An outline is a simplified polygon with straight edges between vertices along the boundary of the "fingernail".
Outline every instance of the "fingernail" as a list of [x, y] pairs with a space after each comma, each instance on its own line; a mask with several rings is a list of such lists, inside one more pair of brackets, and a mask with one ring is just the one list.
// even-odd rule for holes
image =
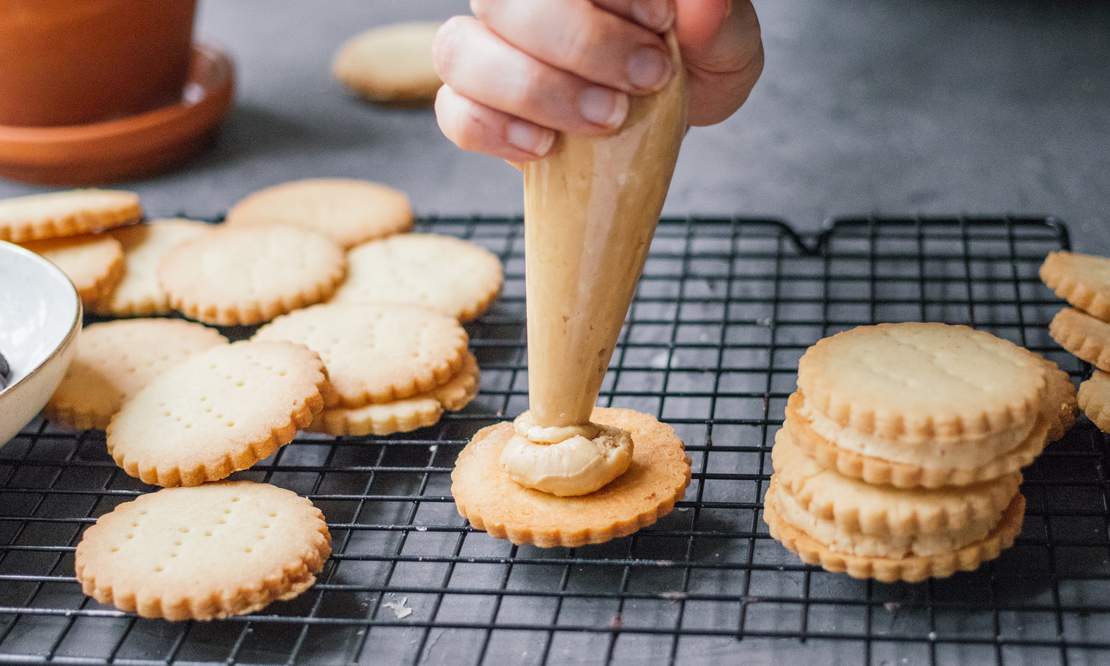
[[506, 130], [506, 141], [511, 145], [523, 151], [539, 156], [544, 156], [551, 148], [555, 139], [555, 131], [519, 121], [509, 121]]
[[628, 111], [628, 99], [626, 95], [599, 86], [589, 86], [582, 91], [579, 98], [579, 106], [580, 112], [584, 119], [594, 124], [612, 128], [618, 127], [623, 123]]
[[669, 29], [674, 19], [674, 14], [670, 0], [633, 0], [631, 7], [631, 13], [634, 19], [643, 26], [661, 33]]
[[650, 47], [643, 47], [636, 50], [629, 59], [627, 68], [630, 83], [638, 88], [651, 90], [662, 86], [669, 77], [671, 68], [670, 61], [661, 51]]

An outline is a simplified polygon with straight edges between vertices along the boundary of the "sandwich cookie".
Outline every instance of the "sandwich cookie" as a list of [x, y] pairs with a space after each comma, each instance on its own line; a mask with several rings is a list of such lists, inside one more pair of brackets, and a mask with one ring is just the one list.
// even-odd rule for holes
[[1012, 544], [1022, 525], [1025, 500], [1017, 490], [1022, 477], [1016, 472], [980, 484], [937, 490], [905, 490], [862, 482], [820, 466], [799, 447], [788, 429], [778, 432], [771, 456], [775, 472], [765, 498], [764, 518], [773, 537], [810, 564], [817, 564], [832, 572], [846, 572], [855, 578], [873, 578], [885, 582], [916, 582], [931, 577], [943, 577], [977, 568], [983, 562], [995, 558]]
[[451, 491], [458, 511], [475, 528], [517, 544], [531, 544], [543, 547], [573, 547], [604, 542], [631, 534], [653, 523], [673, 510], [675, 504], [683, 495], [691, 477], [690, 464], [682, 442], [673, 429], [650, 416], [633, 410], [598, 407], [589, 420], [600, 427], [626, 431], [632, 438], [632, 460], [624, 472], [600, 488], [586, 494], [562, 496], [528, 487], [514, 480], [503, 465], [503, 451], [517, 435], [513, 423], [502, 422], [479, 430], [458, 456], [452, 475]]
[[843, 426], [814, 410], [799, 390], [789, 397], [783, 429], [790, 431], [793, 441], [823, 467], [837, 470], [840, 474], [874, 484], [887, 484], [900, 488], [963, 486], [1011, 474], [1032, 463], [1045, 447], [1049, 424], [1047, 417], [1034, 412], [1032, 423], [1001, 434], [928, 442], [908, 442], [864, 434]]
[[1026, 350], [990, 334], [963, 326], [934, 323], [900, 323], [858, 327], [823, 339], [807, 350], [799, 362], [798, 386], [810, 408], [837, 425], [860, 434], [911, 443], [955, 441], [995, 437], [1013, 446], [1016, 432], [1031, 427], [1041, 409], [1046, 386], [1044, 365]]

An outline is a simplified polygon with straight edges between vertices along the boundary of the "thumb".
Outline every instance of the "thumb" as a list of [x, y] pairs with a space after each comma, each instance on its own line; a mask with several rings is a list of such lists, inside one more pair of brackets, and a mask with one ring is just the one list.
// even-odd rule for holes
[[722, 121], [732, 114], [747, 98], [763, 69], [763, 50], [758, 19], [750, 0], [676, 0], [675, 32], [690, 79], [690, 121], [692, 125], [706, 125]]

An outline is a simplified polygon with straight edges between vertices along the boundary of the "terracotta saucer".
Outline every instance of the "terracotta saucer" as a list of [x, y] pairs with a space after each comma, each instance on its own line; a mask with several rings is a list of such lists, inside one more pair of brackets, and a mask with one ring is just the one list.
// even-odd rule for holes
[[209, 46], [194, 44], [189, 76], [180, 103], [132, 116], [84, 125], [41, 127], [16, 127], [0, 125], [0, 176], [33, 183], [74, 185], [106, 182], [150, 174], [177, 164], [195, 154], [208, 144], [231, 106], [234, 86], [233, 66], [227, 55]]

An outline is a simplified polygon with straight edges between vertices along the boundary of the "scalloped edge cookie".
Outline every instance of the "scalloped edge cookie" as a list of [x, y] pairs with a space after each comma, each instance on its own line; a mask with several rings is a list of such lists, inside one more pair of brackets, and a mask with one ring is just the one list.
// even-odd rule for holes
[[1110, 324], [1074, 308], [1064, 308], [1055, 315], [1049, 326], [1049, 334], [1063, 348], [1072, 354], [1104, 371], [1110, 372]]
[[[119, 384], [129, 384], [139, 377], [143, 386], [174, 365], [210, 348], [227, 344], [228, 340], [216, 330], [194, 322], [159, 318], [118, 320], [88, 325], [78, 338], [76, 354], [60, 384], [44, 408], [44, 414], [50, 422], [77, 429], [105, 429], [125, 400], [142, 388], [122, 389]], [[148, 377], [141, 377], [151, 371]]]
[[345, 249], [408, 230], [413, 225], [413, 212], [408, 196], [403, 192], [378, 182], [349, 178], [309, 178], [276, 184], [251, 193], [233, 205], [227, 214], [226, 223], [231, 226], [239, 226], [283, 224], [303, 228], [327, 236]]
[[943, 468], [928, 468], [908, 463], [893, 462], [843, 449], [822, 437], [811, 428], [807, 420], [799, 413], [800, 391], [788, 398], [787, 416], [783, 427], [789, 429], [796, 443], [823, 467], [833, 469], [846, 476], [861, 479], [867, 483], [892, 485], [901, 489], [963, 486], [990, 480], [1016, 472], [1032, 463], [1045, 447], [1048, 427], [1047, 419], [1041, 416], [1025, 441], [988, 464], [970, 469], [961, 467]]
[[[1026, 500], [1019, 492], [1004, 511], [998, 524], [985, 539], [949, 553], [931, 556], [917, 556], [899, 559], [861, 556], [836, 552], [811, 537], [803, 531], [784, 521], [773, 507], [773, 502], [764, 499], [763, 518], [769, 529], [770, 536], [799, 557], [805, 563], [819, 566], [832, 573], [845, 573], [856, 579], [873, 579], [883, 582], [919, 582], [927, 579], [948, 577], [959, 571], [973, 571], [983, 563], [997, 558], [1002, 551], [1012, 546], [1022, 527]], [[767, 490], [767, 497], [778, 491], [776, 482], [772, 481]]]
[[122, 245], [124, 271], [121, 279], [109, 293], [92, 305], [96, 314], [116, 316], [144, 316], [158, 314], [169, 314], [172, 310], [168, 297], [160, 286], [157, 275], [157, 267], [162, 257], [180, 244], [193, 239], [216, 227], [204, 222], [178, 218], [154, 219], [144, 224], [114, 229], [108, 233]]
[[1110, 374], [1096, 369], [1091, 377], [1081, 384], [1078, 393], [1078, 402], [1080, 407], [1095, 426], [1104, 433], [1110, 433]]
[[[106, 432], [107, 450], [118, 466], [131, 476], [155, 486], [192, 486], [223, 479], [236, 471], [248, 469], [294, 439], [298, 430], [308, 426], [325, 407], [331, 392], [324, 365], [316, 354], [302, 345], [288, 342], [241, 341], [200, 352], [165, 372], [127, 400], [108, 425]], [[229, 432], [222, 432], [225, 417], [221, 413], [225, 400], [209, 393], [232, 393], [235, 389], [245, 389], [246, 374], [220, 376], [223, 366], [233, 360], [250, 368], [252, 383], [273, 383], [273, 375], [292, 375], [282, 396], [273, 396], [267, 412], [255, 411], [239, 422], [232, 420], [226, 423]], [[163, 450], [151, 450], [151, 439], [162, 428], [189, 429], [194, 419], [214, 423], [220, 430], [219, 437], [195, 434], [190, 441], [201, 441], [204, 445], [186, 450], [173, 450], [168, 461]], [[194, 401], [194, 395], [200, 387], [206, 390]], [[214, 382], [218, 375], [224, 382]], [[258, 398], [256, 390], [250, 399]]]
[[[83, 592], [98, 601], [147, 618], [160, 618], [172, 621], [218, 619], [255, 612], [275, 601], [292, 599], [312, 586], [331, 553], [331, 538], [323, 513], [308, 500], [280, 487], [248, 481], [233, 481], [190, 487], [163, 489], [120, 504], [84, 532], [75, 552], [74, 569]], [[205, 539], [223, 565], [214, 576], [212, 568], [189, 557], [177, 557], [176, 549], [195, 548], [196, 539]], [[263, 543], [272, 530], [279, 533], [281, 541], [275, 546], [232, 548], [253, 537]], [[162, 576], [173, 574], [173, 567], [185, 567], [186, 573], [163, 583]], [[235, 535], [221, 534], [229, 523], [244, 523]], [[257, 537], [247, 531], [259, 521], [265, 529]], [[163, 564], [154, 550], [170, 549]]]
[[531, 544], [541, 547], [572, 547], [601, 543], [632, 534], [670, 513], [682, 497], [691, 478], [691, 467], [683, 444], [674, 429], [647, 414], [628, 409], [597, 407], [592, 414], [591, 421], [631, 431], [634, 444], [632, 465], [624, 474], [594, 493], [575, 497], [559, 497], [520, 486], [509, 478], [500, 466], [500, 452], [514, 432], [512, 422], [503, 422], [481, 429], [460, 453], [451, 476], [451, 490], [458, 512], [476, 529], [488, 532], [490, 536], [507, 539], [516, 544]]
[[313, 306], [280, 316], [258, 329], [252, 340], [284, 340], [305, 345], [320, 355], [328, 369], [329, 380], [343, 407], [353, 409], [396, 401], [425, 393], [447, 382], [459, 372], [467, 357], [468, 334], [455, 318], [425, 308], [392, 304], [356, 304], [328, 303]]
[[115, 288], [123, 277], [125, 264], [123, 248], [119, 242], [110, 235], [83, 235], [69, 237], [29, 241], [23, 246], [52, 262], [66, 274], [76, 289], [84, 305], [88, 308], [107, 295]]
[[136, 221], [142, 217], [143, 211], [137, 194], [129, 191], [93, 189], [79, 189], [22, 196], [0, 200], [0, 240], [21, 243], [27, 241], [72, 236], [110, 228]]
[[[230, 227], [219, 225], [203, 235], [176, 246], [161, 259], [158, 269], [158, 279], [173, 308], [191, 319], [224, 326], [261, 324], [279, 315], [329, 299], [346, 275], [346, 260], [342, 249], [327, 237], [299, 228], [279, 225]], [[284, 283], [280, 287], [274, 283], [274, 276], [281, 276]], [[260, 273], [265, 273], [268, 280], [264, 283], [257, 280]]]
[[433, 425], [439, 421], [445, 411], [460, 411], [477, 396], [480, 383], [480, 371], [475, 357], [468, 352], [462, 366], [458, 373], [446, 383], [426, 393], [393, 402], [374, 404], [359, 408], [326, 408], [307, 429], [335, 436], [387, 435], [399, 432], [407, 432]]
[[473, 242], [442, 234], [409, 233], [396, 235], [357, 246], [348, 253], [348, 278], [335, 292], [332, 302], [361, 303], [395, 303], [422, 306], [454, 317], [463, 322], [473, 320], [488, 310], [500, 293], [503, 282], [503, 268], [497, 256], [487, 249]]
[[[966, 326], [927, 322], [909, 322], [861, 326], [818, 340], [799, 360], [797, 385], [813, 408], [840, 424], [868, 435], [917, 441], [960, 439], [999, 433], [1030, 422], [1041, 407], [1045, 383], [1043, 365], [1033, 360], [1023, 348], [993, 335]], [[949, 365], [962, 368], [965, 374], [982, 378], [982, 372], [994, 372], [989, 381], [998, 381], [999, 362], [1012, 370], [996, 396], [984, 396], [980, 386], [974, 402], [957, 402], [948, 413], [923, 411], [919, 401], [905, 399], [907, 394], [918, 390], [948, 396], [956, 386], [965, 387], [973, 381], [952, 371]], [[863, 384], [843, 386], [845, 372], [883, 378], [902, 385], [901, 390], [880, 395], [862, 396]], [[918, 380], [909, 366], [911, 353], [928, 358]], [[945, 363], [936, 362], [943, 355]], [[993, 357], [998, 363], [988, 363]]]
[[1049, 253], [1041, 267], [1039, 273], [1041, 280], [1060, 297], [1075, 307], [1103, 321], [1110, 322], [1110, 258], [1086, 254], [1061, 251]]

